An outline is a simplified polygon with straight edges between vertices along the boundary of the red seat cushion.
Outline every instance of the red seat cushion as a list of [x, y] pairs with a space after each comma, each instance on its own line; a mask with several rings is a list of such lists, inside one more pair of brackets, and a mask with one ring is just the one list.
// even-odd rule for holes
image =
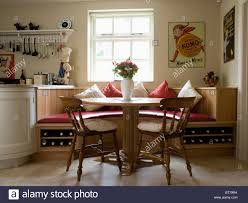
[[[87, 112], [83, 112], [83, 118], [86, 119], [102, 118], [115, 117], [121, 117], [123, 113], [122, 112], [122, 111], [117, 110], [119, 111], [103, 111]], [[46, 117], [38, 121], [38, 123], [68, 123], [70, 122], [68, 118], [66, 113], [60, 113], [62, 114], [57, 114], [49, 116]], [[164, 114], [163, 111], [159, 110], [140, 110], [140, 116], [143, 117], [147, 117], [162, 118]], [[214, 121], [214, 119], [205, 114], [197, 113], [191, 113], [190, 116], [190, 121]], [[168, 112], [167, 115], [168, 118], [172, 118], [172, 116], [173, 116], [171, 112]]]
[[[189, 121], [193, 122], [202, 121], [215, 121], [215, 119], [211, 118], [209, 115], [200, 113], [191, 113], [189, 119]], [[141, 110], [140, 112], [140, 116], [145, 117], [158, 117], [162, 118], [164, 116], [164, 112], [161, 110]], [[167, 118], [172, 118], [173, 116], [173, 112], [167, 112]], [[180, 113], [176, 114], [179, 115], [179, 114]]]
[[[83, 112], [82, 114], [84, 119], [104, 118], [111, 117], [115, 117], [122, 116], [122, 111], [93, 111], [91, 112]], [[66, 113], [60, 113], [62, 114], [57, 114], [48, 116], [38, 121], [38, 123], [70, 123], [70, 121]]]

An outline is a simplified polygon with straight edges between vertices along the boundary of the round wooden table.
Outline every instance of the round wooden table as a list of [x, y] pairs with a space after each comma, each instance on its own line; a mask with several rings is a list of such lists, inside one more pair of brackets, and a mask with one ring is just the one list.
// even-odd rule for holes
[[90, 104], [108, 106], [121, 106], [123, 110], [124, 135], [122, 144], [123, 146], [123, 150], [121, 153], [121, 155], [123, 163], [122, 171], [122, 175], [131, 175], [132, 173], [135, 169], [137, 157], [137, 141], [138, 133], [137, 129], [139, 114], [139, 108], [142, 106], [159, 106], [162, 99], [163, 98], [132, 98], [132, 100], [128, 101], [127, 101], [122, 98], [85, 98], [87, 99], [82, 99], [83, 104]]

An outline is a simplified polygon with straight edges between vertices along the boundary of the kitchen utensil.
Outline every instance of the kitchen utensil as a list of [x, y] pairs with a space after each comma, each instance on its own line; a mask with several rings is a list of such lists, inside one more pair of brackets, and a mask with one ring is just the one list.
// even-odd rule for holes
[[41, 40], [38, 36], [38, 45], [37, 43], [38, 54], [37, 56], [40, 60], [42, 56], [42, 52], [41, 54], [42, 51]]
[[48, 58], [49, 57], [48, 52], [48, 44], [46, 43], [44, 43], [44, 48], [43, 59]]
[[31, 55], [31, 47], [30, 40], [32, 39], [28, 38], [28, 49], [29, 49], [27, 53], [25, 54], [27, 55]]
[[4, 37], [1, 37], [0, 49], [4, 49], [4, 44], [5, 42]]
[[21, 48], [21, 46], [22, 45], [18, 44], [16, 46], [16, 51], [19, 52], [20, 52]]
[[55, 38], [53, 38], [52, 43], [52, 53], [51, 51], [52, 57], [55, 53]]
[[47, 43], [46, 46], [47, 50], [46, 48], [46, 58], [49, 58], [50, 54], [49, 55], [50, 47], [49, 43]]
[[10, 40], [9, 45], [9, 51], [13, 52], [12, 51], [12, 42]]
[[24, 49], [23, 54], [24, 56], [27, 52], [26, 51], [25, 43], [26, 45], [26, 38], [24, 38], [23, 47]]
[[37, 56], [38, 54], [37, 50], [36, 49], [36, 38], [34, 38], [34, 53], [33, 51], [32, 56]]
[[15, 46], [15, 41], [14, 39], [13, 44], [12, 52], [15, 52], [16, 50], [16, 46], [15, 48], [16, 44]]
[[43, 51], [42, 58], [45, 59], [46, 57], [46, 51], [45, 53], [46, 50], [45, 43], [43, 43]]

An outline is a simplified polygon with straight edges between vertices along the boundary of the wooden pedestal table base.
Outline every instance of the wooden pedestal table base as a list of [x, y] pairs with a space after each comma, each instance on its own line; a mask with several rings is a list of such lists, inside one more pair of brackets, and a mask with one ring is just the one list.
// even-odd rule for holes
[[138, 123], [139, 111], [139, 107], [137, 106], [125, 106], [127, 107], [123, 107], [123, 117], [124, 127], [123, 146], [123, 150], [121, 151], [122, 167], [122, 175], [126, 176], [131, 175], [131, 173], [135, 171], [136, 166], [137, 154], [137, 142], [138, 132], [137, 127]]
[[123, 137], [123, 149], [120, 154], [122, 159], [123, 164], [122, 165], [122, 175], [126, 176], [130, 175], [135, 171], [137, 158], [137, 143], [138, 131], [137, 129], [139, 113], [139, 108], [142, 106], [159, 106], [160, 104], [160, 100], [163, 98], [134, 98], [130, 101], [126, 101], [121, 98], [85, 98], [87, 99], [82, 99], [83, 104], [90, 104], [108, 106], [121, 106], [123, 109], [124, 134]]

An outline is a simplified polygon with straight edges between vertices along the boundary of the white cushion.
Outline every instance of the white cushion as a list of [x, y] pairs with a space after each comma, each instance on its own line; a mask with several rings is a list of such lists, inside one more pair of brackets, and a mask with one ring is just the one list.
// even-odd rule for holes
[[94, 131], [100, 132], [107, 131], [116, 130], [118, 125], [113, 122], [105, 120], [99, 119], [90, 119], [88, 120], [84, 120], [85, 125], [86, 125], [89, 130]]
[[134, 89], [132, 95], [132, 97], [148, 97], [148, 93], [144, 86], [142, 82], [138, 82], [136, 83], [135, 84]]
[[188, 97], [196, 97], [195, 101], [194, 102], [194, 106], [202, 99], [202, 95], [199, 94], [192, 85], [190, 79], [183, 87], [179, 93], [178, 96], [179, 98]]
[[[78, 94], [77, 94], [73, 96], [79, 99], [92, 98], [106, 98], [106, 97], [101, 91], [96, 84], [86, 90]], [[90, 105], [86, 104], [82, 106], [84, 107], [83, 108], [87, 111], [94, 111], [103, 107], [104, 106], [98, 105]]]
[[[151, 121], [143, 121], [138, 124], [138, 129], [143, 131], [159, 133], [161, 131], [163, 123], [163, 120], [157, 120], [155, 119]], [[169, 131], [171, 124], [172, 120], [166, 120], [166, 131]], [[177, 121], [175, 121], [174, 126], [175, 129], [177, 125]]]

